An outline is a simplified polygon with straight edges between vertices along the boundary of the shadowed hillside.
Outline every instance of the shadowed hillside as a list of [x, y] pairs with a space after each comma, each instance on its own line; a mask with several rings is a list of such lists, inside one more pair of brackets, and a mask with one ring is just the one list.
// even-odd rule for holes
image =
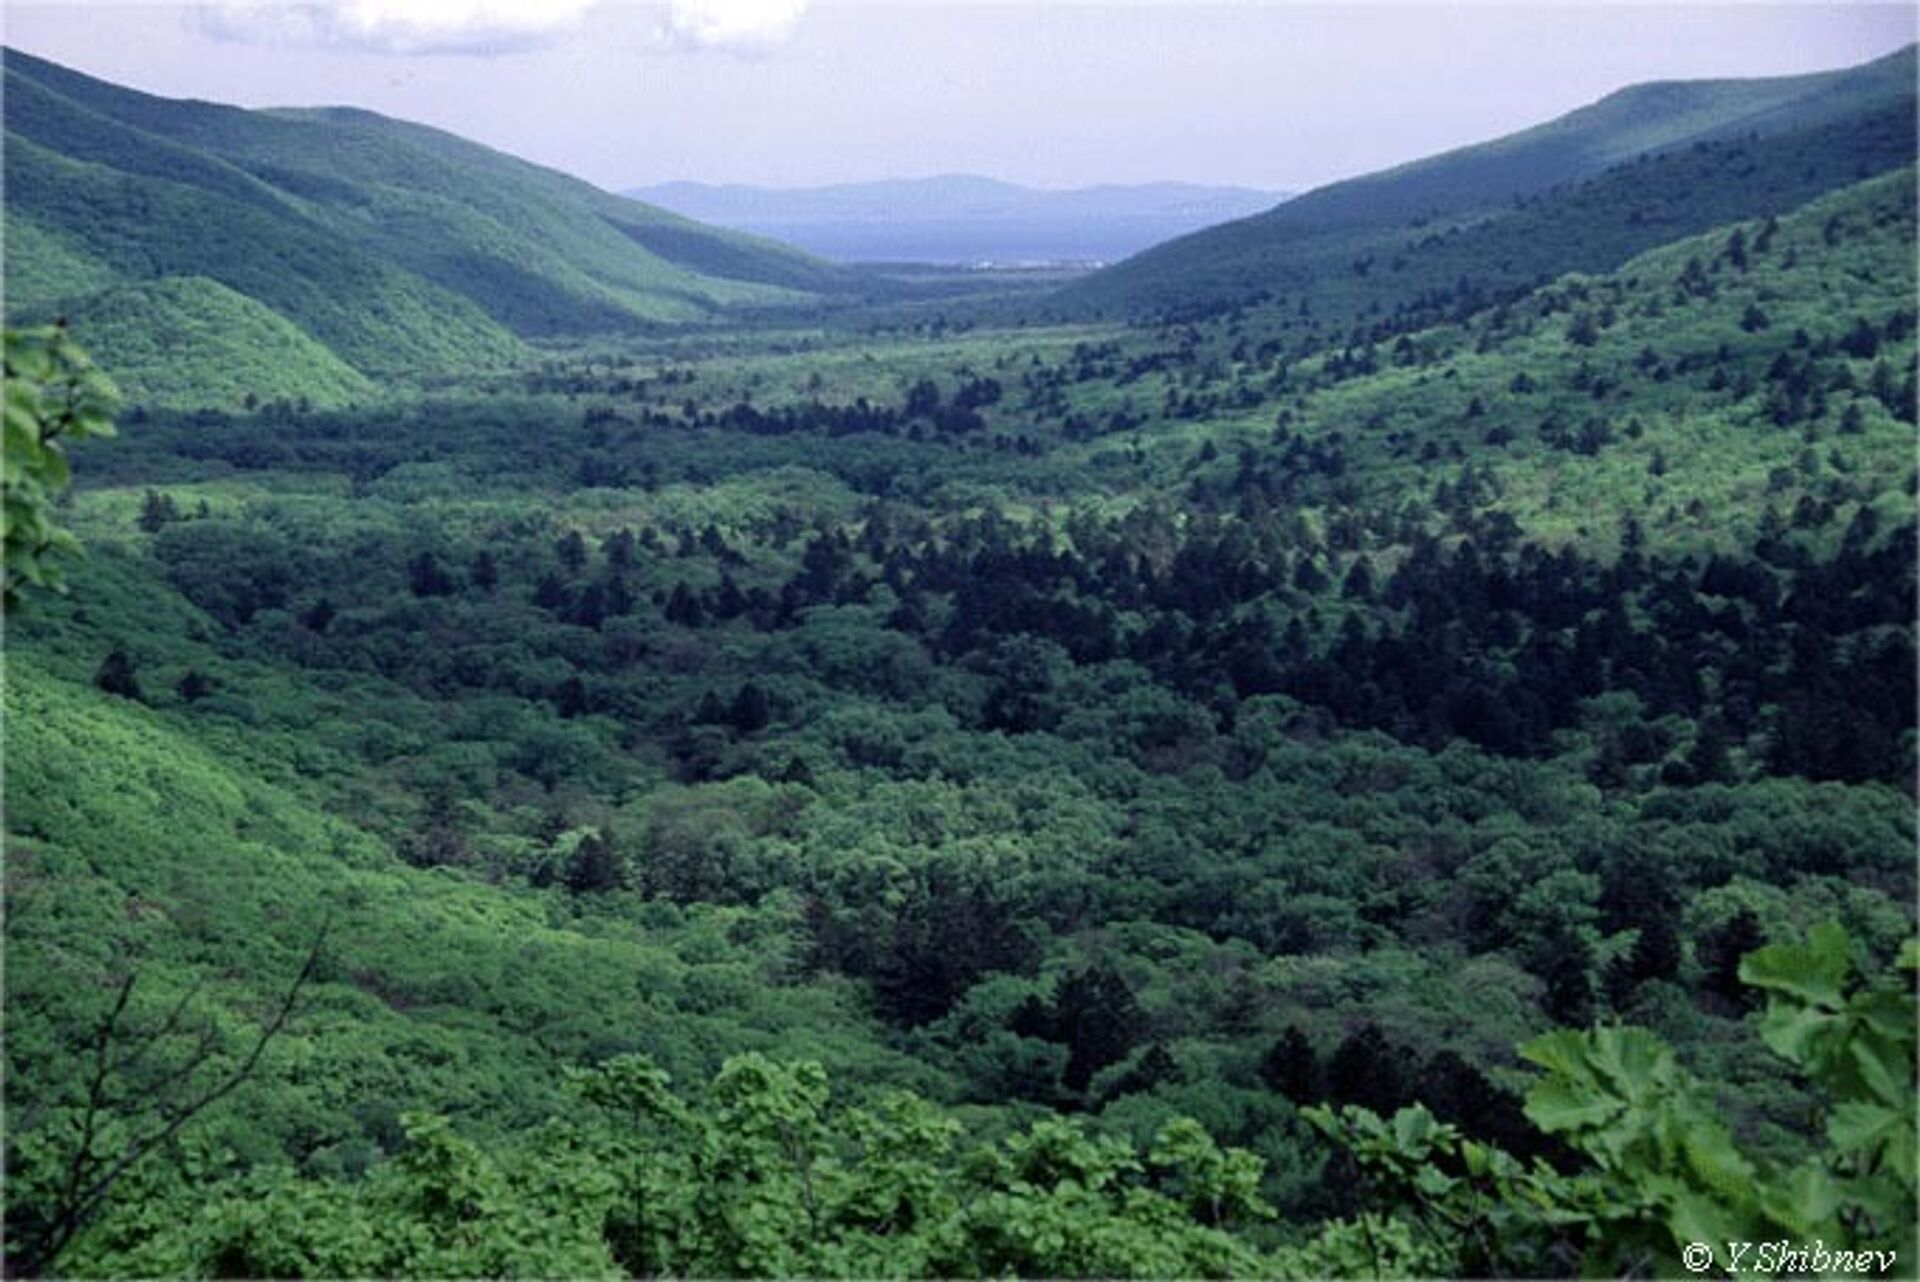
[[[1318, 189], [1267, 212], [1156, 247], [1062, 291], [1062, 304], [1111, 312], [1201, 312], [1281, 298], [1291, 306], [1331, 303], [1342, 319], [1399, 304], [1433, 287], [1432, 272], [1400, 279], [1400, 257], [1452, 236], [1447, 268], [1512, 287], [1564, 269], [1607, 269], [1638, 251], [1742, 214], [1782, 211], [1823, 191], [1908, 162], [1914, 151], [1914, 52], [1909, 49], [1854, 69], [1778, 79], [1658, 83], [1631, 87], [1557, 120], [1507, 137]], [[1595, 239], [1587, 231], [1597, 213], [1601, 222], [1626, 221], [1632, 231]], [[1575, 262], [1563, 250], [1578, 245]]]

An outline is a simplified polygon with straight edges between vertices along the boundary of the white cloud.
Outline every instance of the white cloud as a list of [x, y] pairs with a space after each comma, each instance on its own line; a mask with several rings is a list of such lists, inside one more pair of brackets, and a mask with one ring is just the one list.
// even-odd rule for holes
[[437, 53], [496, 54], [545, 45], [575, 27], [597, 0], [280, 0], [221, 0], [195, 9], [196, 25], [215, 38], [247, 43], [339, 46], [399, 54]]
[[740, 53], [764, 52], [785, 41], [808, 7], [809, 0], [668, 0], [666, 17], [655, 33], [655, 42], [662, 47], [689, 50], [722, 50]]
[[[253, 44], [329, 46], [397, 54], [452, 53], [486, 55], [545, 46], [575, 29], [589, 9], [627, 6], [602, 0], [209, 0], [191, 10], [196, 26], [217, 39]], [[785, 41], [807, 9], [811, 0], [668, 0], [643, 7], [656, 16], [650, 42], [658, 50], [764, 52]]]

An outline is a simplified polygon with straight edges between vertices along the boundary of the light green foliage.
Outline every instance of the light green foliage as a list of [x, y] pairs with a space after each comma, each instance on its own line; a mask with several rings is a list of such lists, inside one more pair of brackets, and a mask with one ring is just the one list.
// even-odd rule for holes
[[1853, 941], [1839, 925], [1823, 922], [1802, 942], [1775, 944], [1747, 956], [1741, 977], [1768, 994], [1759, 1032], [1767, 1046], [1818, 1087], [1822, 1112], [1800, 1155], [1784, 1160], [1754, 1156], [1737, 1142], [1708, 1086], [1679, 1063], [1672, 1048], [1645, 1029], [1618, 1026], [1556, 1031], [1522, 1046], [1521, 1055], [1545, 1072], [1527, 1094], [1526, 1115], [1545, 1132], [1561, 1138], [1585, 1159], [1585, 1168], [1565, 1176], [1542, 1162], [1527, 1166], [1412, 1107], [1386, 1120], [1364, 1109], [1311, 1108], [1306, 1116], [1357, 1160], [1379, 1202], [1403, 1212], [1459, 1270], [1555, 1273], [1577, 1258], [1582, 1272], [1678, 1274], [1687, 1245], [1780, 1240], [1906, 1254], [1915, 1247], [1915, 1041], [1914, 944], [1906, 944], [1895, 974], [1874, 980], [1857, 975]]
[[835, 1107], [818, 1064], [783, 1064], [752, 1054], [729, 1059], [695, 1102], [681, 1099], [651, 1060], [626, 1055], [572, 1076], [579, 1107], [532, 1133], [509, 1154], [490, 1155], [435, 1117], [407, 1117], [402, 1152], [359, 1184], [315, 1185], [272, 1175], [185, 1183], [162, 1195], [197, 1208], [194, 1214], [106, 1222], [74, 1262], [82, 1273], [216, 1272], [249, 1276], [580, 1276], [805, 1277], [1076, 1276], [1207, 1277], [1264, 1275], [1274, 1266], [1229, 1233], [1272, 1214], [1255, 1192], [1260, 1164], [1243, 1151], [1220, 1149], [1192, 1122], [1174, 1122], [1146, 1155], [1115, 1139], [1094, 1139], [1071, 1121], [1046, 1120], [992, 1148], [958, 1152], [959, 1125], [923, 1099], [895, 1091], [867, 1108]]
[[590, 1219], [611, 1192], [611, 1178], [588, 1165], [502, 1162], [454, 1132], [443, 1118], [410, 1114], [401, 1120], [405, 1145], [392, 1162], [353, 1185], [295, 1180], [283, 1171], [263, 1170], [236, 1180], [187, 1177], [146, 1191], [147, 1214], [138, 1219], [111, 1218], [64, 1263], [82, 1277], [106, 1274], [289, 1277], [622, 1277]]
[[1802, 943], [1776, 944], [1750, 955], [1741, 965], [1741, 978], [1768, 994], [1759, 1030], [1768, 1047], [1803, 1071], [1823, 1091], [1825, 1137], [1839, 1162], [1828, 1161], [1826, 1170], [1795, 1171], [1787, 1177], [1800, 1206], [1781, 1200], [1766, 1209], [1786, 1222], [1820, 1227], [1835, 1220], [1864, 1239], [1877, 1231], [1907, 1243], [1912, 1240], [1916, 1177], [1916, 1129], [1914, 972], [1920, 967], [1915, 941], [1904, 942], [1894, 976], [1867, 984], [1855, 974], [1855, 943], [1837, 923], [1822, 923]]
[[165, 277], [102, 291], [73, 313], [72, 326], [91, 350], [111, 354], [112, 371], [127, 400], [148, 404], [200, 404], [242, 410], [275, 401], [329, 407], [369, 396], [375, 385], [288, 319], [249, 297], [205, 277]]
[[[22, 1233], [45, 1203], [26, 1194], [59, 1182], [87, 1096], [94, 1038], [119, 978], [139, 975], [128, 1028], [157, 1027], [180, 998], [195, 993], [184, 1032], [106, 1083], [111, 1103], [97, 1145], [111, 1146], [115, 1129], [152, 1130], [151, 1084], [212, 1031], [217, 1049], [244, 1048], [263, 1004], [277, 999], [317, 920], [333, 916], [325, 957], [294, 1018], [246, 1086], [192, 1129], [205, 1178], [298, 1163], [302, 1176], [362, 1173], [400, 1146], [400, 1114], [434, 1108], [484, 1118], [487, 1137], [523, 1132], [560, 1109], [560, 1064], [645, 1048], [685, 1075], [707, 1074], [728, 1052], [754, 1045], [784, 1056], [817, 1056], [848, 1076], [935, 1087], [939, 1079], [875, 1043], [843, 985], [791, 985], [770, 973], [775, 939], [792, 928], [782, 912], [695, 908], [650, 914], [646, 929], [605, 910], [575, 912], [560, 889], [543, 897], [398, 863], [386, 848], [310, 804], [295, 774], [229, 756], [180, 734], [163, 715], [48, 676], [30, 660], [10, 656], [7, 708], [9, 758], [8, 1035], [10, 1229]], [[143, 1237], [158, 1195], [181, 1173], [160, 1153], [114, 1194], [128, 1241]]]
[[4, 601], [8, 610], [17, 607], [25, 587], [61, 590], [63, 579], [59, 559], [79, 554], [79, 543], [53, 520], [53, 506], [71, 480], [66, 444], [115, 434], [112, 419], [118, 392], [60, 325], [30, 329], [6, 328], [4, 335], [5, 415], [4, 422], [4, 494], [0, 511], [5, 546]]

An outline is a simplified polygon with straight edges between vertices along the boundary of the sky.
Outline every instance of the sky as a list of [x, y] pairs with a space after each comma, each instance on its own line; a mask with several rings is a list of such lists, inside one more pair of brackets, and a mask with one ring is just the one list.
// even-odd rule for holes
[[615, 190], [676, 179], [792, 186], [969, 171], [1045, 188], [1176, 179], [1294, 191], [1527, 127], [1633, 83], [1656, 79], [1790, 74], [1862, 62], [1915, 40], [1914, 5], [1671, 3], [1398, 4], [1043, 0], [655, 0], [220, 0], [192, 3], [7, 0], [6, 44], [147, 92], [256, 106], [353, 105], [437, 126]]

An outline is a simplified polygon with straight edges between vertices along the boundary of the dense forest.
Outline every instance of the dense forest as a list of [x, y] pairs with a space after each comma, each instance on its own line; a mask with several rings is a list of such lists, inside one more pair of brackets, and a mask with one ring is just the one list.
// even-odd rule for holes
[[[8, 240], [58, 250], [7, 277], [46, 282], [10, 318], [7, 372], [6, 1259], [10, 1273], [69, 1276], [1672, 1276], [1691, 1242], [1791, 1240], [1914, 1259], [1916, 237], [1911, 78], [1890, 108], [1886, 72], [1727, 99], [1760, 102], [1766, 128], [1728, 109], [1644, 155], [1539, 162], [1499, 220], [1356, 222], [1351, 243], [1388, 244], [1224, 301], [1154, 282], [1122, 318], [1083, 303], [1123, 296], [1124, 274], [1052, 294], [911, 294], [748, 242], [684, 246], [673, 272], [756, 273], [750, 311], [669, 327], [642, 306], [656, 278], [673, 224], [622, 228], [656, 277], [621, 276], [588, 197], [392, 123], [256, 114], [205, 117], [24, 59], [8, 72]], [[353, 293], [269, 288], [203, 248], [136, 280], [142, 257], [106, 218], [61, 212], [104, 181], [101, 148], [182, 215], [234, 219], [260, 242], [322, 253], [346, 194], [322, 187], [312, 152], [281, 184], [320, 211], [292, 210], [255, 170], [308, 131], [359, 131], [367, 165], [428, 148], [434, 182], [502, 189], [607, 263], [594, 282], [553, 269], [540, 319], [497, 276], [433, 277], [418, 242], [361, 246], [341, 263], [407, 305], [368, 315], [461, 345], [379, 362]], [[128, 157], [124, 122], [189, 131], [180, 149]], [[1801, 1272], [1888, 1273], [1864, 1255]]]

